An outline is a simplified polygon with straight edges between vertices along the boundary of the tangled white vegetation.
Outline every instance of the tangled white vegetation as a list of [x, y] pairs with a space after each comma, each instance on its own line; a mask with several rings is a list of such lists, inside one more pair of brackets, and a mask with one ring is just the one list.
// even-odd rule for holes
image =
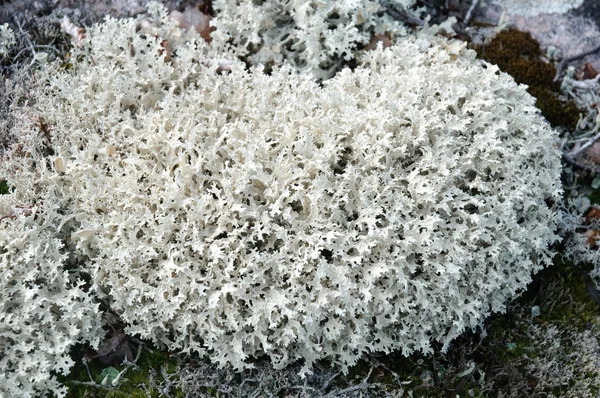
[[[264, 1], [242, 0], [217, 0], [213, 3], [218, 16], [214, 19], [216, 30], [212, 35], [217, 44], [232, 43], [232, 52], [237, 56], [246, 57], [252, 65], [267, 64], [280, 64], [286, 59], [296, 70], [309, 73], [319, 79], [329, 78], [339, 70], [343, 64], [355, 59], [357, 55], [375, 35], [405, 36], [407, 32], [405, 26], [387, 14], [380, 0], [306, 1], [292, 1], [282, 0]], [[394, 0], [387, 2], [389, 7], [404, 12], [416, 2], [412, 0]]]
[[11, 48], [16, 44], [16, 40], [14, 32], [10, 28], [7, 23], [0, 26], [0, 57], [4, 57], [7, 56]]
[[[51, 372], [67, 375], [74, 362], [70, 357], [69, 349], [76, 343], [98, 344], [104, 333], [101, 328], [98, 306], [84, 288], [82, 280], [76, 272], [70, 272], [66, 267], [68, 255], [60, 235], [60, 224], [66, 221], [64, 216], [59, 215], [57, 206], [49, 203], [26, 209], [22, 209], [11, 220], [3, 219], [0, 237], [0, 359], [0, 397], [22, 397], [39, 396], [34, 392], [51, 391], [60, 397], [65, 395], [67, 389], [59, 384]], [[1, 205], [8, 204], [2, 200]]]
[[[58, 239], [69, 240], [80, 271], [91, 274], [92, 292], [103, 298], [127, 325], [127, 332], [185, 352], [205, 354], [218, 364], [249, 367], [249, 358], [267, 354], [277, 369], [301, 358], [306, 372], [319, 359], [328, 359], [345, 370], [367, 352], [400, 350], [405, 354], [430, 350], [434, 340], [444, 345], [494, 311], [500, 311], [552, 257], [547, 245], [555, 241], [555, 216], [544, 200], [560, 197], [560, 153], [552, 146], [556, 135], [539, 114], [526, 90], [457, 42], [425, 36], [400, 39], [396, 46], [367, 53], [355, 71], [345, 69], [321, 86], [308, 74], [297, 74], [291, 67], [275, 68], [269, 76], [259, 67], [247, 71], [243, 63], [231, 60], [229, 72], [217, 73], [217, 60], [228, 55], [216, 53], [193, 29], [185, 33], [168, 20], [164, 8], [155, 4], [150, 8], [153, 29], [139, 31], [134, 20], [108, 20], [88, 30], [81, 49], [74, 48], [69, 69], [55, 62], [37, 77], [48, 86], [39, 94], [35, 113], [44, 120], [51, 141], [43, 145], [34, 133], [20, 135], [0, 168], [15, 190], [3, 199], [6, 203], [40, 203], [44, 212], [3, 219], [3, 229], [45, 229], [28, 242], [33, 253], [53, 249], [45, 275], [63, 275]], [[61, 280], [32, 279], [41, 291], [23, 304], [33, 313], [48, 296], [47, 285]], [[22, 252], [4, 249], [2, 265], [30, 260], [28, 270], [40, 265], [38, 256], [22, 258]], [[77, 311], [72, 318], [57, 317], [49, 329], [61, 330], [84, 321]], [[39, 339], [40, 351], [55, 349]], [[10, 215], [16, 207], [5, 206], [1, 215]], [[14, 294], [26, 295], [25, 286], [18, 285]], [[66, 298], [55, 305], [70, 308]]]

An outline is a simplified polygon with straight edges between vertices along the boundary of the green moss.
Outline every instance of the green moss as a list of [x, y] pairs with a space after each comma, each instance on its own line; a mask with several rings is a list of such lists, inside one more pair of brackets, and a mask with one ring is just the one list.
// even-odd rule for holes
[[[59, 380], [70, 389], [66, 397], [72, 398], [87, 397], [111, 397], [115, 398], [126, 397], [132, 397], [147, 398], [146, 387], [152, 398], [162, 396], [156, 385], [164, 382], [161, 370], [164, 366], [168, 375], [174, 374], [179, 363], [165, 352], [154, 350], [144, 349], [137, 363], [138, 367], [132, 367], [127, 370], [118, 386], [114, 387], [108, 386], [101, 386], [100, 383], [104, 377], [111, 369], [113, 373], [122, 371], [125, 366], [117, 365], [112, 367], [102, 367], [99, 362], [93, 361], [88, 365], [90, 373], [96, 384], [91, 386], [87, 371], [82, 361], [82, 347], [78, 346], [73, 352], [71, 357], [77, 362], [68, 376], [60, 376]], [[183, 397], [181, 390], [174, 387], [170, 392], [170, 397]]]
[[9, 192], [9, 187], [7, 181], [3, 180], [1, 181], [0, 182], [0, 195], [8, 194]]
[[489, 44], [479, 46], [475, 48], [481, 58], [498, 66], [500, 70], [511, 75], [517, 83], [528, 85], [528, 92], [536, 98], [536, 105], [553, 127], [561, 126], [573, 130], [579, 118], [580, 111], [573, 101], [564, 101], [559, 98], [560, 90], [559, 83], [553, 81], [556, 71], [555, 65], [542, 61], [543, 53], [537, 41], [528, 33], [513, 29], [500, 32]]
[[539, 318], [539, 322], [557, 323], [572, 329], [584, 330], [586, 326], [600, 315], [598, 305], [594, 302], [587, 289], [585, 277], [591, 269], [580, 267], [568, 262], [564, 262], [559, 257], [555, 262], [555, 266], [547, 269], [540, 273], [536, 278], [532, 288], [528, 290], [528, 296], [535, 294], [534, 298], [530, 299], [530, 304], [540, 306], [541, 314]]
[[[562, 333], [569, 332], [584, 332], [600, 315], [598, 307], [587, 291], [584, 276], [587, 271], [576, 266], [557, 259], [554, 266], [540, 272], [523, 295], [511, 305], [509, 312], [504, 315], [496, 315], [491, 318], [486, 342], [483, 348], [493, 360], [488, 362], [489, 366], [487, 374], [493, 377], [493, 369], [503, 368], [502, 372], [514, 376], [506, 378], [507, 388], [518, 380], [524, 388], [533, 388], [537, 383], [524, 367], [523, 363], [532, 363], [533, 358], [548, 358], [548, 354], [544, 352], [542, 342], [534, 340], [528, 326], [534, 324], [543, 328], [554, 326]], [[568, 385], [553, 392], [559, 396], [564, 396], [569, 392]], [[534, 306], [540, 306], [540, 315], [532, 319], [530, 310]], [[564, 367], [570, 367], [575, 365], [565, 362]], [[528, 390], [523, 390], [522, 394], [527, 394]]]
[[488, 45], [480, 47], [478, 51], [485, 59], [502, 67], [504, 67], [513, 60], [520, 57], [525, 57], [529, 59], [538, 59], [542, 54], [539, 44], [528, 32], [523, 32], [516, 29], [510, 29], [499, 32]]
[[[440, 345], [437, 346], [433, 355], [415, 354], [405, 358], [400, 352], [396, 352], [376, 358], [380, 366], [375, 367], [368, 381], [370, 385], [379, 385], [378, 391], [383, 390], [393, 395], [401, 388], [407, 391], [413, 391], [414, 396], [425, 398], [439, 398], [458, 395], [463, 396], [483, 397], [479, 382], [481, 374], [476, 366], [474, 371], [466, 376], [460, 373], [470, 368], [471, 357], [467, 358], [462, 350], [465, 346], [470, 345], [475, 335], [468, 333], [457, 340], [456, 346], [462, 348], [457, 350], [451, 350], [445, 354], [440, 354]], [[369, 361], [363, 360], [351, 368], [347, 376], [339, 378], [334, 384], [339, 390], [361, 383], [367, 376], [373, 364]]]
[[555, 71], [554, 65], [542, 61], [538, 59], [530, 59], [519, 57], [508, 62], [507, 71], [518, 83], [526, 84], [532, 88], [539, 90], [542, 88], [549, 92], [555, 92], [560, 88], [558, 83], [553, 82]]
[[573, 101], [561, 101], [553, 92], [535, 87], [533, 87], [528, 90], [536, 99], [536, 105], [542, 112], [545, 118], [550, 122], [552, 126], [562, 126], [573, 130], [577, 124], [581, 112], [577, 107]]
[[594, 189], [588, 196], [588, 197], [591, 202], [591, 204], [600, 205], [600, 189]]

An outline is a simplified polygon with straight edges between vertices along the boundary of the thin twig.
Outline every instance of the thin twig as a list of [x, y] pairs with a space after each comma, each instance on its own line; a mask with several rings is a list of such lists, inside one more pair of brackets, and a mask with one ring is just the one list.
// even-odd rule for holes
[[90, 371], [88, 364], [88, 360], [85, 358], [82, 359], [82, 360], [86, 369], [91, 382], [94, 383], [95, 383]]
[[[28, 33], [26, 33], [23, 29], [21, 24], [16, 17], [13, 17], [13, 20], [17, 26], [22, 36], [27, 42], [30, 46], [32, 48], [35, 46], [29, 37]], [[34, 54], [35, 54], [35, 51], [32, 50]]]
[[572, 158], [567, 154], [565, 153], [564, 152], [562, 157], [565, 162], [575, 168], [590, 172], [594, 174], [600, 173], [600, 168], [596, 166], [597, 167], [590, 166], [583, 163], [579, 162]]
[[457, 386], [452, 389], [452, 391], [457, 392], [463, 391], [462, 390], [468, 381], [472, 380], [473, 376], [472, 372], [461, 379]]
[[147, 398], [152, 398], [152, 396], [145, 383], [141, 383], [137, 385], [139, 386], [137, 387], [141, 387], [144, 389]]
[[71, 380], [67, 382], [70, 384], [81, 385], [83, 385], [88, 386], [99, 389], [106, 390], [112, 390], [113, 388], [114, 387], [106, 386], [93, 382], [84, 382], [76, 380]]
[[368, 380], [370, 377], [375, 367], [376, 366], [371, 366], [367, 376], [364, 378], [362, 382], [356, 385], [337, 391], [332, 392], [324, 396], [324, 398], [332, 398], [338, 396], [342, 396], [349, 393], [359, 390], [363, 390], [368, 388]]
[[385, 370], [391, 373], [394, 378], [394, 382], [395, 380], [397, 384], [402, 387], [403, 384], [398, 374], [389, 368], [389, 367], [382, 363], [378, 362], [376, 364], [377, 367], [381, 367]]
[[169, 393], [172, 388], [174, 383], [170, 380], [170, 376], [167, 372], [167, 366], [165, 363], [161, 368], [161, 373], [163, 378], [166, 383], [166, 386], [162, 388], [162, 394], [169, 398], [170, 398], [170, 394]]
[[317, 396], [318, 390], [312, 387], [304, 385], [303, 386], [297, 385], [299, 386], [290, 386], [289, 389], [298, 390], [302, 390], [303, 392], [307, 392], [307, 390], [312, 390], [310, 391], [315, 393], [314, 397], [315, 396]]
[[331, 382], [337, 377], [341, 374], [338, 372], [336, 373], [324, 382], [323, 386], [321, 387], [321, 391], [324, 393], [328, 387]]
[[584, 144], [576, 150], [572, 151], [568, 154], [568, 156], [574, 159], [578, 155], [591, 146], [597, 141], [600, 139], [600, 133], [597, 133]]
[[580, 142], [588, 141], [590, 138], [590, 134], [582, 134], [579, 138], [566, 141], [567, 142], [571, 144], [582, 143]]
[[598, 74], [595, 78], [591, 79], [581, 80], [574, 80], [570, 83], [572, 87], [572, 88], [585, 90], [589, 90], [589, 94], [590, 93], [595, 96], [594, 90], [598, 90], [600, 87], [599, 83], [600, 79], [600, 74]]
[[127, 359], [127, 355], [126, 354], [124, 359], [122, 363], [126, 365], [127, 367], [131, 367], [135, 370], [139, 369], [139, 367], [137, 363], [141, 355], [142, 351], [146, 344], [142, 343], [141, 342], [138, 346], [136, 356], [133, 360], [134, 361], [130, 361]]
[[600, 290], [596, 289], [596, 285], [589, 275], [589, 274], [583, 271], [582, 270], [583, 277], [585, 281], [586, 289], [594, 301], [599, 305], [600, 305]]
[[568, 63], [572, 62], [590, 55], [600, 51], [600, 46], [597, 47], [584, 53], [583, 53], [567, 58], [563, 59], [559, 64], [554, 78], [553, 80], [554, 82], [558, 81], [563, 70]]
[[582, 163], [578, 162], [574, 159], [569, 156], [569, 155], [565, 153], [564, 152], [562, 157], [565, 162], [570, 165], [577, 168], [582, 169], [587, 169], [587, 167]]
[[424, 22], [421, 20], [412, 16], [405, 12], [399, 10], [389, 4], [385, 5], [383, 1], [380, 1], [380, 3], [384, 8], [386, 13], [395, 19], [400, 20], [411, 25], [420, 26], [424, 26]]
[[465, 26], [468, 26], [470, 22], [472, 17], [473, 17], [473, 13], [479, 2], [479, 0], [473, 0], [471, 5], [468, 10], [463, 21]]
[[241, 383], [238, 388], [238, 390], [241, 394], [243, 390], [243, 386], [247, 383], [246, 382], [254, 383], [258, 382], [258, 380], [253, 378], [245, 378]]
[[13, 17], [13, 20], [17, 26], [22, 36], [29, 45], [29, 50], [30, 50], [32, 54], [32, 58], [30, 64], [30, 66], [34, 64], [35, 62], [35, 57], [37, 53], [36, 54], [35, 46], [29, 36], [29, 34], [24, 31], [21, 24], [16, 17]]

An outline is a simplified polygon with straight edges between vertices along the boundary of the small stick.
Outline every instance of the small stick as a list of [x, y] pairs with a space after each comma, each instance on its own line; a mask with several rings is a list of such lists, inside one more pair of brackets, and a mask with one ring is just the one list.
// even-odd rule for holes
[[152, 398], [152, 396], [145, 383], [141, 383], [137, 385], [139, 386], [137, 387], [141, 387], [144, 389], [147, 398]]
[[[35, 52], [35, 47], [28, 34], [24, 32], [24, 31], [21, 24], [16, 17], [13, 17], [13, 20], [17, 26], [22, 36], [28, 44], [30, 46], [26, 49], [30, 50], [33, 56], [31, 61], [30, 66], [34, 64], [35, 60], [36, 50]], [[15, 58], [15, 59], [19, 57], [25, 48], [19, 52]]]
[[574, 160], [565, 153], [564, 152], [562, 157], [565, 162], [570, 165], [580, 169], [586, 169], [587, 167], [583, 164]]
[[586, 143], [576, 150], [570, 152], [569, 155], [573, 159], [579, 154], [591, 146], [597, 141], [600, 139], [600, 133], [597, 133], [597, 134], [586, 142]]
[[600, 168], [596, 167], [589, 166], [585, 164], [579, 162], [575, 160], [570, 157], [565, 153], [564, 152], [562, 157], [565, 162], [575, 168], [594, 173], [600, 173]]
[[99, 389], [107, 390], [111, 390], [112, 388], [113, 387], [104, 386], [100, 384], [98, 384], [94, 382], [84, 382], [76, 380], [71, 380], [66, 383], [68, 383], [78, 385], [88, 386]]
[[401, 379], [400, 381], [399, 375], [384, 364], [378, 362], [376, 365], [376, 366], [381, 367], [385, 370], [391, 373], [394, 378], [395, 381], [401, 386], [403, 385]]
[[380, 0], [380, 4], [385, 8], [385, 12], [393, 18], [407, 23], [411, 25], [418, 26], [424, 26], [424, 22], [417, 18], [413, 17], [402, 11], [401, 11], [390, 5], [386, 5]]
[[334, 379], [340, 375], [339, 371], [338, 373], [336, 373], [324, 382], [323, 386], [321, 387], [321, 391], [324, 392], [325, 392], [329, 385]]
[[170, 394], [169, 393], [172, 388], [174, 383], [170, 380], [170, 376], [167, 372], [167, 367], [165, 363], [161, 368], [161, 373], [165, 382], [166, 382], [166, 386], [162, 388], [162, 394], [169, 398], [170, 398]]
[[473, 0], [473, 1], [466, 14], [463, 22], [465, 26], [468, 26], [473, 15], [473, 13], [479, 2], [479, 0]]
[[367, 376], [364, 378], [362, 382], [356, 385], [343, 389], [339, 391], [335, 391], [325, 395], [325, 398], [330, 398], [338, 396], [343, 396], [352, 392], [359, 390], [363, 390], [368, 389], [368, 380], [370, 377], [375, 367], [376, 366], [371, 366]]
[[34, 55], [35, 53], [34, 46], [28, 34], [24, 32], [24, 31], [21, 24], [16, 17], [13, 17], [13, 21], [14, 21], [18, 28], [20, 33], [21, 33], [23, 38], [26, 40], [30, 47], [30, 48]]
[[90, 381], [95, 384], [94, 380], [91, 374], [88, 364], [88, 360], [85, 358], [82, 359], [84, 365], [86, 368]]
[[557, 68], [557, 71], [553, 80], [554, 82], [558, 81], [562, 72], [562, 71], [568, 63], [575, 61], [582, 58], [600, 51], [600, 46], [597, 47], [584, 53], [583, 53], [564, 59], [560, 62]]
[[599, 305], [600, 305], [600, 290], [596, 289], [596, 285], [589, 275], [588, 273], [582, 271], [583, 277], [585, 281], [586, 288], [588, 292], [595, 302]]

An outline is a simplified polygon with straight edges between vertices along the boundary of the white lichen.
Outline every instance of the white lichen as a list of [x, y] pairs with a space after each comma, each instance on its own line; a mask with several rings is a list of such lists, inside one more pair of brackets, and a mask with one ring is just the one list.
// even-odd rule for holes
[[[135, 20], [109, 20], [88, 30], [81, 49], [74, 48], [69, 70], [52, 63], [37, 78], [47, 86], [40, 90], [34, 116], [43, 118], [50, 139], [45, 145], [33, 133], [18, 135], [0, 171], [17, 190], [5, 197], [7, 215], [19, 203], [44, 203], [50, 213], [40, 220], [49, 234], [30, 240], [35, 252], [51, 243], [60, 252], [56, 239], [68, 239], [81, 272], [90, 273], [92, 288], [127, 325], [126, 332], [181, 351], [208, 355], [214, 362], [239, 368], [251, 367], [250, 358], [266, 355], [277, 369], [302, 359], [305, 373], [319, 359], [329, 359], [345, 371], [367, 352], [399, 350], [406, 355], [416, 351], [430, 352], [434, 340], [447, 345], [465, 330], [478, 326], [489, 313], [504, 310], [506, 302], [527, 286], [532, 274], [551, 263], [556, 216], [544, 200], [560, 198], [560, 153], [552, 146], [557, 136], [534, 107], [534, 99], [496, 67], [475, 59], [475, 54], [460, 43], [426, 35], [400, 39], [395, 46], [366, 53], [355, 70], [345, 69], [320, 86], [311, 74], [299, 74], [290, 66], [274, 68], [269, 76], [259, 66], [248, 71], [246, 65], [206, 44], [195, 30], [183, 31], [167, 18], [166, 10], [154, 4], [151, 10], [152, 34], [137, 29]], [[7, 263], [21, 261], [21, 252], [9, 251], [2, 255]], [[217, 72], [218, 65], [202, 61], [230, 59], [227, 71]], [[58, 273], [63, 259], [52, 257]]]
[[[217, 14], [213, 22], [217, 30], [212, 35], [217, 45], [234, 44], [231, 48], [235, 56], [247, 58], [251, 64], [279, 65], [285, 61], [293, 65], [296, 70], [311, 74], [318, 79], [326, 79], [332, 77], [346, 63], [355, 60], [356, 56], [375, 35], [388, 35], [398, 37], [406, 35], [406, 28], [402, 23], [388, 15], [379, 0], [307, 1], [294, 1], [280, 0], [268, 1], [236, 0], [218, 0], [213, 3]], [[414, 0], [397, 0], [388, 2], [387, 6], [404, 12], [415, 3]]]
[[0, 25], [0, 58], [5, 57], [10, 53], [11, 48], [16, 45], [16, 37], [14, 31], [6, 24], [2, 24], [4, 25]]
[[[58, 397], [65, 397], [67, 389], [56, 381], [56, 374], [67, 375], [75, 361], [69, 356], [71, 346], [80, 343], [97, 345], [103, 335], [98, 307], [85, 287], [81, 276], [66, 267], [68, 255], [57, 227], [65, 219], [57, 214], [57, 210], [50, 202], [30, 208], [0, 222], [0, 298], [0, 381], [0, 397], [32, 397], [51, 391]], [[7, 204], [3, 199], [0, 208]]]

